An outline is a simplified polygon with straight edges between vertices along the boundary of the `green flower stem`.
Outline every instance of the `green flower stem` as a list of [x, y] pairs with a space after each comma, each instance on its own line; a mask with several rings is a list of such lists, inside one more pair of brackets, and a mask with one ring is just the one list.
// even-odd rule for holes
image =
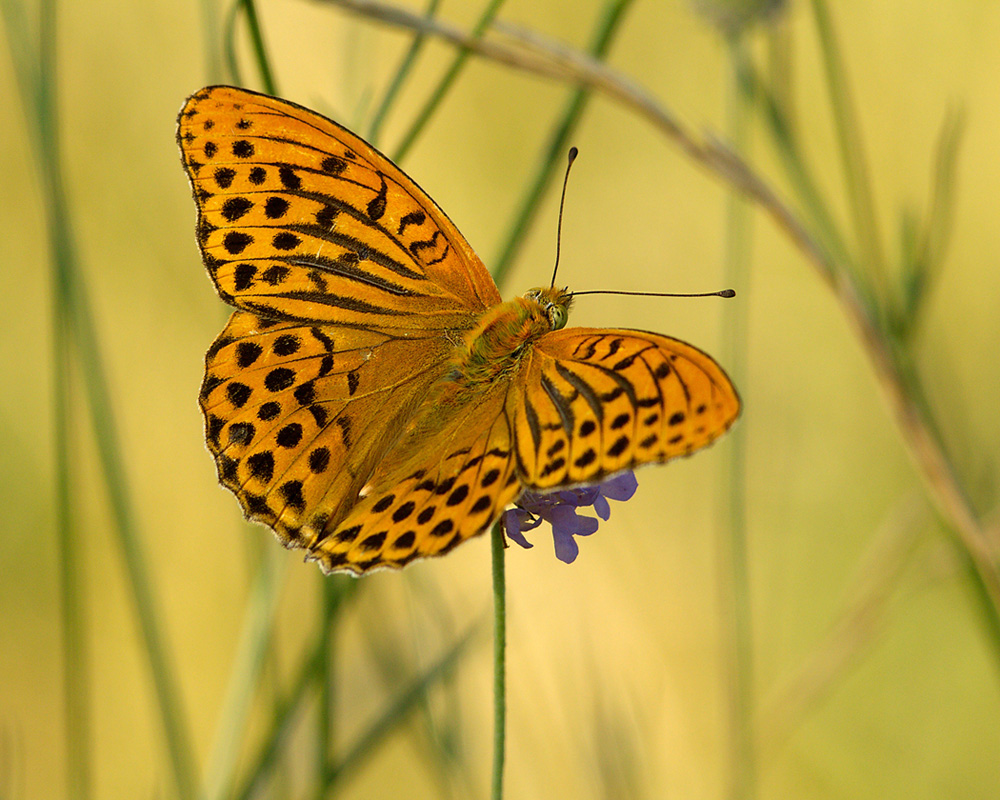
[[503, 796], [503, 776], [505, 757], [506, 711], [506, 684], [505, 661], [506, 635], [505, 586], [505, 544], [502, 523], [499, 521], [494, 524], [491, 534], [492, 569], [494, 605], [494, 713], [493, 760], [491, 790], [491, 800], [501, 800]]

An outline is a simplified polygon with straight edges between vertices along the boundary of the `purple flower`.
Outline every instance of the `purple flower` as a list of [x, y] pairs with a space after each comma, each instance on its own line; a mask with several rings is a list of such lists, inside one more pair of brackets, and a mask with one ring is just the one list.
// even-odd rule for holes
[[588, 536], [597, 531], [599, 523], [597, 519], [578, 515], [577, 509], [592, 506], [600, 519], [607, 521], [610, 515], [609, 499], [624, 501], [630, 499], [636, 490], [637, 482], [633, 472], [628, 471], [597, 485], [545, 493], [524, 492], [516, 503], [516, 507], [506, 511], [503, 516], [503, 523], [507, 536], [522, 547], [529, 548], [534, 546], [525, 539], [523, 532], [533, 530], [546, 521], [552, 525], [556, 557], [566, 563], [572, 563], [580, 551], [573, 536]]

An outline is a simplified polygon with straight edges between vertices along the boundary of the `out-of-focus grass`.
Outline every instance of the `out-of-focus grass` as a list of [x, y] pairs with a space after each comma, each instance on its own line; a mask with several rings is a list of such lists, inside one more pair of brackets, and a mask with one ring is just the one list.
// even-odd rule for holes
[[[197, 262], [191, 205], [173, 147], [173, 118], [184, 96], [219, 76], [203, 73], [199, 10], [156, 5], [57, 8], [59, 77], [57, 156], [35, 157], [39, 140], [30, 91], [0, 135], [8, 166], [0, 240], [9, 291], [1, 301], [6, 374], [0, 412], [9, 446], [0, 465], [5, 521], [0, 546], [0, 711], [23, 759], [22, 780], [0, 786], [10, 796], [58, 796], [68, 769], [98, 797], [169, 794], [213, 775], [218, 794], [250, 797], [269, 785], [277, 794], [367, 796], [411, 785], [413, 797], [486, 791], [491, 719], [488, 647], [461, 634], [487, 610], [489, 570], [484, 540], [406, 572], [342, 584], [300, 567], [262, 531], [237, 524], [233, 498], [215, 487], [195, 402], [202, 354], [219, 324], [219, 305]], [[629, 325], [680, 335], [713, 352], [719, 316], [746, 301], [746, 569], [755, 671], [747, 699], [758, 716], [758, 797], [931, 797], [944, 784], [967, 796], [997, 793], [997, 662], [988, 585], [964, 542], [925, 522], [922, 481], [871, 381], [871, 364], [798, 252], [763, 217], [754, 225], [752, 291], [727, 303], [580, 299], [573, 323]], [[746, 100], [758, 111], [745, 153], [867, 303], [909, 399], [915, 397], [980, 523], [995, 506], [996, 417], [989, 400], [1000, 377], [992, 351], [998, 241], [989, 216], [999, 167], [994, 154], [997, 12], [959, 3], [947, 14], [900, 5], [858, 10], [796, 4], [786, 28], [794, 74], [767, 74], [756, 59], [759, 33], [750, 34]], [[639, 473], [640, 491], [567, 569], [540, 546], [508, 556], [508, 796], [581, 796], [622, 785], [644, 795], [725, 796], [731, 770], [724, 743], [731, 736], [715, 569], [719, 538], [709, 535], [724, 442], [690, 462]], [[575, 116], [573, 143], [556, 136], [575, 90], [470, 58], [404, 164], [485, 254], [498, 246], [546, 150], [582, 146], [567, 205], [562, 276], [578, 288], [703, 289], [721, 286], [723, 194], [646, 123], [602, 99]], [[358, 98], [402, 84], [380, 130], [391, 151], [456, 54], [429, 35], [418, 59], [401, 62], [412, 38], [327, 7], [257, 3], [259, 30], [287, 96], [326, 111], [366, 107]], [[607, 53], [612, 63], [699, 130], [721, 123], [728, 57], [717, 36], [683, 8], [633, 4]], [[608, 6], [595, 2], [568, 18], [558, 6], [510, 4], [499, 16], [585, 49]], [[67, 252], [44, 243], [53, 218], [72, 230], [75, 277], [88, 287], [90, 322], [46, 301], [46, 264]], [[519, 289], [548, 279], [555, 200], [538, 191], [540, 224], [526, 236], [506, 283]], [[0, 63], [0, 94], [17, 96], [11, 65], [34, 59], [34, 5], [4, 0], [4, 29], [12, 58]], [[289, 563], [284, 590], [261, 605], [241, 555], [247, 536], [275, 549], [262, 560]], [[66, 646], [72, 703], [92, 697], [89, 728], [64, 750], [58, 663]], [[473, 31], [485, 4], [438, 9], [436, 17]], [[114, 534], [124, 522], [146, 557], [126, 570]], [[44, 171], [59, 162], [66, 209], [52, 214]], [[54, 564], [63, 560], [77, 578], [60, 610]], [[65, 459], [69, 501], [53, 506], [58, 459]], [[78, 608], [86, 612], [63, 645], [51, 634]], [[233, 51], [247, 76], [260, 74], [242, 37]], [[380, 678], [395, 649], [405, 670], [387, 686]], [[964, 100], [966, 125], [945, 113], [952, 95]], [[78, 550], [56, 535], [71, 521]], [[437, 587], [431, 594], [410, 588], [415, 575]], [[449, 672], [447, 696], [426, 688]], [[376, 660], [364, 642], [389, 642]], [[449, 735], [462, 737], [453, 761]], [[271, 689], [251, 689], [261, 673]]]

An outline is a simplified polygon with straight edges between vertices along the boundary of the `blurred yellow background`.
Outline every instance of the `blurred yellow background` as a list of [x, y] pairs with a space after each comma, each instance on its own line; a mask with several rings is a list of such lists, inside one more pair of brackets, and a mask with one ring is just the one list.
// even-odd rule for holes
[[[754, 213], [750, 283], [731, 301], [594, 296], [579, 299], [570, 324], [644, 328], [687, 339], [731, 367], [745, 403], [746, 485], [758, 796], [762, 798], [984, 798], [1000, 796], [1000, 666], [964, 569], [933, 514], [859, 342], [831, 293], [768, 217]], [[279, 548], [269, 531], [242, 523], [236, 500], [217, 484], [197, 404], [203, 356], [228, 315], [202, 268], [194, 237], [194, 207], [174, 142], [175, 115], [188, 94], [226, 77], [205, 62], [219, 46], [203, 23], [209, 3], [110, 2], [59, 7], [61, 142], [74, 229], [97, 328], [137, 519], [199, 769], [209, 760], [248, 600], [252, 564], [263, 548]], [[638, 494], [587, 540], [572, 566], [556, 561], [548, 533], [536, 532], [534, 550], [508, 549], [508, 798], [721, 798], [729, 795], [729, 610], [722, 489], [732, 441], [729, 437], [692, 459], [640, 471]], [[1000, 5], [987, 2], [917, 3], [830, 3], [867, 148], [886, 251], [898, 254], [900, 208], [925, 209], [938, 130], [950, 106], [966, 110], [952, 244], [917, 339], [918, 367], [961, 477], [981, 510], [995, 509], [1000, 377], [1000, 227], [996, 223], [1000, 177]], [[0, 58], [2, 201], [0, 232], [3, 456], [0, 464], [0, 797], [62, 797], [65, 789], [57, 542], [53, 532], [52, 325], [44, 199], [10, 57]], [[706, 291], [722, 288], [727, 189], [636, 114], [595, 95], [572, 142], [582, 150], [569, 185], [559, 279], [576, 289]], [[95, 798], [173, 796], [153, 691], [76, 368], [71, 446], [76, 522], [82, 539], [93, 699], [93, 783]], [[570, 88], [474, 58], [402, 166], [446, 211], [489, 266]], [[482, 536], [444, 558], [369, 577], [335, 634], [337, 747], [347, 747], [399, 688], [380, 660], [396, 663], [405, 679], [432, 661], [455, 633], [490, 613], [490, 543]], [[362, 131], [410, 36], [320, 3], [261, 0], [259, 13], [282, 95]], [[632, 6], [607, 60], [698, 130], [723, 131], [730, 77], [725, 42], [686, 2], [646, 2]], [[419, 722], [404, 725], [338, 788], [343, 798], [486, 796], [491, 748], [491, 652], [487, 626], [455, 673], [453, 690], [435, 711], [460, 721], [462, 766], [445, 778], [426, 753]], [[798, 2], [786, 17], [799, 132], [835, 212], [848, 216], [809, 4]], [[295, 553], [279, 553], [287, 564], [276, 631], [277, 673], [297, 663], [319, 605], [320, 574]], [[584, 49], [602, 3], [509, 0], [500, 18]], [[549, 280], [559, 195], [553, 188], [502, 292], [508, 296]], [[431, 41], [387, 124], [382, 143], [389, 152], [452, 56], [451, 47]], [[749, 313], [748, 363], [727, 364], [723, 326], [737, 303]], [[757, 126], [749, 157], [767, 177], [782, 175]], [[444, 2], [442, 18], [468, 29], [481, 4]], [[284, 774], [290, 797], [309, 797], [294, 764]], [[250, 741], [262, 733], [267, 694], [251, 718]], [[293, 733], [296, 752], [313, 748], [306, 725]], [[832, 639], [859, 596], [871, 601]]]

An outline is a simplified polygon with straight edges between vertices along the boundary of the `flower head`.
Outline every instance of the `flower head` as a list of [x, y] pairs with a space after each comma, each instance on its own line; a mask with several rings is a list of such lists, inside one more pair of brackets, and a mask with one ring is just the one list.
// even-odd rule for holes
[[503, 523], [508, 537], [522, 547], [531, 548], [532, 544], [527, 541], [523, 534], [538, 527], [544, 520], [552, 525], [556, 557], [566, 563], [572, 563], [578, 554], [579, 549], [574, 537], [592, 535], [598, 528], [599, 520], [586, 516], [579, 516], [577, 509], [591, 506], [600, 519], [607, 521], [610, 515], [609, 499], [623, 501], [631, 498], [638, 486], [633, 472], [628, 471], [597, 485], [545, 493], [524, 492], [516, 503], [516, 507], [504, 512]]

